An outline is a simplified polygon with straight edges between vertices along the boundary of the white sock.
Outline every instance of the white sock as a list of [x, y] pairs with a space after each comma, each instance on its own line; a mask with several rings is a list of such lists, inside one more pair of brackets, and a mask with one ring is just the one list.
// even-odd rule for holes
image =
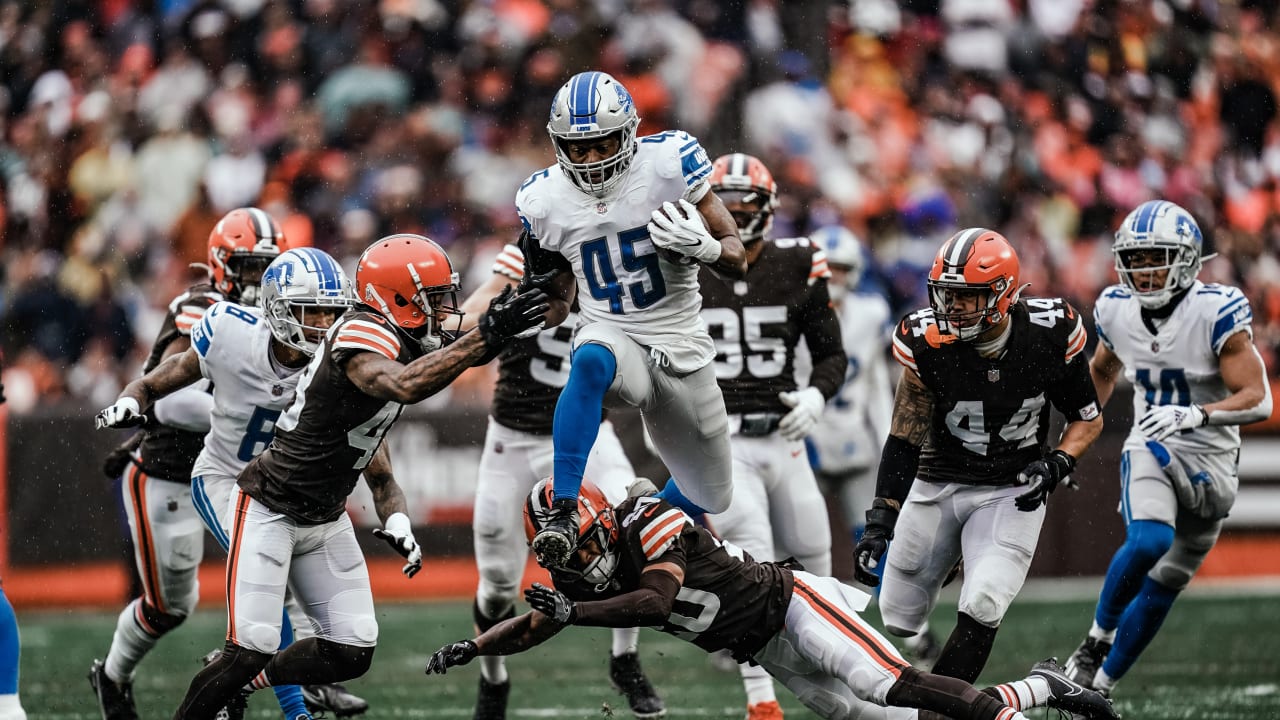
[[998, 712], [995, 720], [1027, 720], [1027, 718], [1020, 712], [1010, 707], [1007, 707]]
[[26, 714], [20, 703], [18, 694], [0, 694], [0, 720], [26, 720]]
[[777, 701], [772, 678], [761, 665], [752, 666], [748, 663], [743, 663], [738, 666], [747, 696], [748, 707], [762, 702]]
[[927, 620], [921, 627], [917, 634], [904, 639], [904, 647], [914, 652], [920, 647], [929, 633], [930, 627]]
[[1106, 694], [1110, 694], [1118, 681], [1107, 675], [1103, 669], [1099, 667], [1093, 680], [1093, 689]]
[[243, 688], [252, 691], [272, 687], [272, 683], [268, 677], [265, 669], [259, 673]]
[[1021, 680], [994, 686], [1002, 702], [1015, 710], [1021, 710], [1044, 706], [1050, 698], [1051, 694], [1047, 680], [1040, 677], [1029, 677]]
[[612, 632], [612, 642], [611, 653], [612, 657], [617, 657], [628, 654], [633, 654], [637, 652], [638, 640], [640, 628], [615, 628]]
[[120, 613], [111, 645], [104, 663], [105, 672], [108, 678], [117, 683], [125, 683], [132, 682], [136, 668], [142, 659], [158, 642], [159, 636], [153, 635], [143, 630], [136, 617], [142, 599], [136, 598]]
[[1088, 634], [1090, 638], [1108, 643], [1109, 644], [1114, 644], [1116, 633], [1116, 629], [1106, 630], [1099, 626], [1095, 619]]

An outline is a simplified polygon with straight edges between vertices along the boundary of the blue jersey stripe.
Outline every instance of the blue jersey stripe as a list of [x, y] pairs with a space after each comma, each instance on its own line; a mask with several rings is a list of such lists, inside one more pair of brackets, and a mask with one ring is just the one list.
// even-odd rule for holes
[[213, 333], [211, 325], [209, 322], [209, 312], [200, 320], [199, 331], [191, 333], [192, 343], [199, 355], [203, 357], [207, 355]]
[[703, 178], [711, 172], [712, 166], [707, 160], [705, 152], [694, 151], [684, 155], [681, 159], [682, 172], [687, 185], [691, 185], [695, 182]]
[[1235, 310], [1238, 306], [1247, 301], [1245, 297], [1238, 297], [1219, 310], [1217, 317], [1220, 319], [1224, 317]]
[[1252, 308], [1246, 305], [1244, 317], [1238, 318], [1233, 314], [1218, 319], [1214, 325], [1211, 337], [1211, 345], [1215, 351], [1219, 348], [1220, 343], [1236, 331], [1251, 323], [1252, 317]]

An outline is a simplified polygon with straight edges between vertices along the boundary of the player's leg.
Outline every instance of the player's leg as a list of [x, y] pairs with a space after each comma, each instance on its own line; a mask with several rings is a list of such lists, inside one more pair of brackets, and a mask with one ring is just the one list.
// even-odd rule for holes
[[986, 664], [1000, 624], [1008, 608], [1024, 583], [1034, 554], [1045, 513], [1044, 505], [1031, 512], [1021, 512], [1013, 500], [1025, 490], [1017, 486], [994, 487], [966, 487], [956, 492], [955, 505], [962, 524], [961, 549], [966, 568], [958, 605], [957, 625], [948, 639], [932, 669], [933, 673], [962, 679], [970, 683], [974, 682]]
[[[205, 526], [224, 551], [229, 550], [229, 532], [231, 513], [230, 499], [236, 480], [233, 476], [210, 473], [193, 477], [191, 481], [191, 496], [193, 504]], [[284, 716], [289, 719], [310, 718], [310, 713], [301, 687], [288, 685], [273, 688]], [[287, 608], [281, 624], [281, 647], [286, 647], [294, 641], [294, 626]], [[286, 592], [286, 606], [292, 600]]]
[[[776, 433], [764, 439], [770, 445], [773, 461], [768, 486], [768, 505], [773, 533], [777, 544], [776, 553], [780, 556], [794, 556], [807, 571], [818, 576], [831, 576], [831, 533], [827, 507], [804, 451], [803, 442], [788, 442]], [[738, 486], [735, 480], [735, 498]]]
[[721, 513], [729, 506], [733, 492], [732, 457], [730, 448], [728, 418], [713, 366], [709, 365], [681, 377], [670, 375], [665, 368], [651, 362], [649, 366], [655, 395], [649, 404], [641, 406], [645, 425], [660, 456], [672, 474], [672, 478], [659, 495], [692, 516], [706, 512]]
[[19, 699], [19, 674], [20, 642], [19, 631], [16, 617], [0, 583], [0, 720], [25, 720], [26, 716]]
[[279, 647], [284, 595], [294, 551], [294, 539], [299, 527], [235, 488], [229, 501], [232, 508], [227, 566], [228, 632], [223, 651], [193, 678], [175, 717], [185, 720], [209, 720], [221, 709], [238, 698], [247, 684], [265, 667]]
[[953, 495], [960, 486], [916, 481], [904, 504], [895, 528], [895, 535], [882, 565], [884, 569], [878, 600], [886, 631], [896, 636], [911, 637], [923, 631], [927, 624], [943, 580], [960, 555], [960, 522], [953, 507]]
[[1110, 562], [1099, 597], [1092, 625], [1085, 639], [1068, 660], [1066, 667], [1069, 677], [1089, 687], [1112, 647], [1121, 619], [1142, 588], [1149, 572], [1173, 545], [1178, 511], [1177, 497], [1163, 469], [1145, 446], [1129, 444], [1121, 455], [1121, 511], [1127, 537]]
[[195, 607], [198, 597], [198, 568], [203, 552], [203, 529], [185, 484], [150, 478], [132, 461], [127, 467], [122, 489], [126, 512], [135, 550], [135, 557], [144, 592], [120, 613], [110, 648], [103, 663], [95, 662], [89, 675], [104, 716], [126, 718], [136, 716], [131, 686], [137, 666], [163, 635], [178, 627]]

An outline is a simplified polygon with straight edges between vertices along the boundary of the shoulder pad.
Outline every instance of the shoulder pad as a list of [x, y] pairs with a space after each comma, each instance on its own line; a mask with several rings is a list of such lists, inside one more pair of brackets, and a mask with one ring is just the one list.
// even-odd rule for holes
[[1217, 303], [1213, 303], [1214, 309], [1212, 317], [1211, 344], [1215, 354], [1220, 352], [1227, 339], [1239, 331], [1252, 332], [1251, 327], [1253, 316], [1250, 302], [1238, 288], [1218, 285], [1223, 291]]
[[378, 353], [392, 360], [397, 360], [400, 353], [401, 345], [398, 333], [385, 319], [375, 313], [363, 312], [356, 312], [343, 317], [330, 332], [333, 350], [369, 351]]
[[772, 239], [772, 244], [789, 255], [793, 255], [797, 264], [802, 270], [806, 279], [806, 284], [812, 286], [818, 279], [827, 279], [831, 277], [825, 252], [807, 237]]
[[647, 561], [652, 561], [660, 557], [670, 549], [687, 524], [691, 524], [690, 518], [682, 511], [657, 497], [645, 497], [636, 499], [631, 509], [622, 520], [623, 531], [636, 543]]
[[1084, 349], [1087, 342], [1087, 334], [1080, 314], [1063, 298], [1032, 298], [1020, 301], [1026, 306], [1028, 320], [1032, 326], [1042, 328], [1056, 345], [1061, 345], [1064, 349], [1065, 362], [1069, 362]]
[[902, 319], [893, 333], [892, 350], [894, 358], [905, 367], [918, 373], [917, 360], [916, 356], [918, 352], [926, 351], [930, 348], [939, 348], [956, 340], [954, 336], [942, 333], [938, 329], [932, 308], [922, 308], [909, 314]]

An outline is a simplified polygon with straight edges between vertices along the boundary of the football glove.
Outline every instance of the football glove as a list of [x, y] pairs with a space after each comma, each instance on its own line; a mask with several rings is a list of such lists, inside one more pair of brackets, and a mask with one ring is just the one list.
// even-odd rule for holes
[[540, 612], [561, 624], [569, 624], [572, 620], [574, 613], [574, 602], [557, 590], [535, 582], [530, 589], [525, 590], [525, 599], [533, 609]]
[[681, 198], [679, 208], [669, 202], [664, 203], [662, 208], [653, 212], [647, 227], [651, 239], [656, 247], [669, 250], [705, 263], [713, 263], [718, 260], [722, 252], [721, 243], [710, 235], [702, 220], [697, 208], [686, 200]]
[[545, 314], [550, 306], [544, 291], [536, 288], [517, 293], [510, 285], [491, 300], [487, 311], [478, 319], [478, 328], [488, 348], [496, 348], [506, 344], [510, 339], [528, 337], [540, 331], [545, 325]]
[[121, 397], [112, 405], [100, 411], [95, 417], [95, 429], [110, 428], [122, 428], [133, 427], [144, 424], [148, 418], [142, 414], [138, 401], [131, 397]]
[[413, 535], [409, 519], [402, 513], [397, 512], [391, 515], [385, 522], [385, 529], [374, 528], [373, 533], [376, 537], [384, 540], [407, 561], [401, 570], [407, 578], [412, 578], [420, 571], [422, 564], [422, 550]]
[[474, 641], [469, 639], [451, 643], [440, 648], [432, 654], [425, 668], [425, 674], [445, 674], [448, 668], [467, 664], [478, 655], [478, 648]]
[[1189, 406], [1167, 405], [1152, 407], [1143, 415], [1139, 422], [1139, 429], [1147, 438], [1157, 441], [1163, 440], [1179, 431], [1192, 429], [1206, 425], [1208, 421], [1208, 415], [1200, 405], [1193, 404]]
[[1028, 490], [1015, 498], [1015, 505], [1021, 512], [1033, 512], [1047, 501], [1048, 496], [1068, 477], [1075, 467], [1075, 460], [1066, 451], [1054, 450], [1040, 459], [1029, 464], [1017, 475], [1017, 484], [1030, 486]]
[[887, 552], [889, 541], [892, 540], [899, 510], [882, 498], [876, 498], [871, 508], [866, 511], [866, 523], [863, 535], [855, 547], [855, 557], [854, 576], [857, 581], [869, 587], [877, 587], [881, 580], [874, 573]]
[[826, 400], [817, 388], [810, 387], [794, 392], [780, 392], [779, 398], [783, 404], [792, 409], [780, 421], [778, 429], [783, 438], [789, 441], [803, 440], [816, 424], [824, 411]]
[[1159, 442], [1148, 440], [1146, 445], [1162, 468], [1173, 486], [1180, 505], [1198, 516], [1207, 520], [1215, 521], [1227, 517], [1234, 502], [1236, 492], [1222, 482], [1217, 482], [1208, 471], [1201, 471], [1190, 477], [1184, 466], [1176, 460], [1167, 448]]

